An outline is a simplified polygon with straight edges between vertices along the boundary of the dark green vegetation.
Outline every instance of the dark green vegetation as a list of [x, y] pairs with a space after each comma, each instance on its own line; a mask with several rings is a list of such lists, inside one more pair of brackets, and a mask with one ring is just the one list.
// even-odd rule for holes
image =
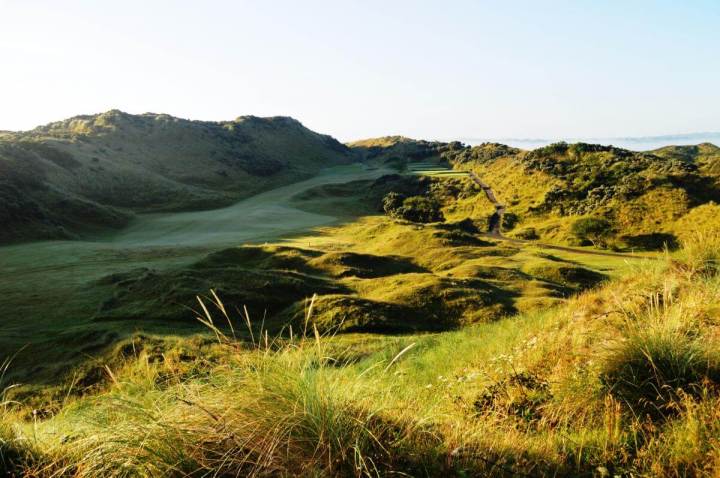
[[418, 223], [431, 223], [444, 221], [444, 217], [437, 202], [424, 196], [417, 196], [405, 197], [395, 192], [391, 192], [383, 198], [383, 210], [390, 216], [398, 219], [402, 219]]
[[603, 218], [586, 217], [577, 220], [572, 224], [571, 231], [574, 236], [582, 243], [589, 243], [596, 246], [605, 246], [605, 240], [613, 235], [612, 225], [609, 221]]
[[158, 114], [131, 115], [115, 110], [98, 115], [77, 117], [40, 127], [26, 133], [0, 133], [0, 243], [37, 239], [69, 238], [126, 225], [135, 212], [142, 212], [216, 208], [278, 185], [290, 183], [317, 173], [321, 168], [350, 162], [350, 150], [332, 138], [312, 132], [293, 119], [283, 117], [269, 118], [243, 117], [227, 122], [190, 121]]

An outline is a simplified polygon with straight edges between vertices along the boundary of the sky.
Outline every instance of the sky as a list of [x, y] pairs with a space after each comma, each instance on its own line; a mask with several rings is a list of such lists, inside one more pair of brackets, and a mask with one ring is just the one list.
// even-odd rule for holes
[[643, 136], [720, 130], [720, 0], [646, 1], [535, 1], [273, 0], [122, 0], [0, 0], [0, 130], [23, 130], [76, 115], [97, 113], [115, 108], [132, 113], [154, 112], [201, 120], [229, 120], [241, 115], [292, 116], [310, 128], [345, 141], [394, 134], [430, 139], [483, 138], [539, 138]]

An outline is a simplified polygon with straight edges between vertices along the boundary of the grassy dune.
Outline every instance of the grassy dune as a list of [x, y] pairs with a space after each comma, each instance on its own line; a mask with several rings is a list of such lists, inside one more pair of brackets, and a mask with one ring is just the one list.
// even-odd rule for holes
[[[311, 178], [270, 189], [223, 208], [200, 212], [158, 212], [140, 215], [119, 232], [94, 233], [92, 240], [38, 242], [0, 247], [0, 307], [2, 311], [0, 395], [0, 475], [49, 477], [177, 476], [712, 476], [720, 466], [718, 318], [720, 242], [714, 198], [715, 148], [661, 150], [648, 156], [588, 145], [556, 146], [536, 156], [497, 144], [473, 148], [392, 137], [352, 144], [362, 163], [327, 168]], [[628, 221], [633, 235], [673, 235], [683, 248], [633, 255], [567, 245], [578, 217], [608, 216], [614, 228]], [[633, 179], [648, 180], [641, 194], [622, 201], [616, 188], [599, 200], [581, 167], [602, 171], [599, 165], [633, 169]], [[437, 206], [439, 214], [425, 224], [384, 209], [388, 192]], [[479, 187], [467, 178], [467, 169], [479, 173], [510, 212], [501, 237], [486, 234], [493, 205]], [[84, 135], [86, 125], [117, 133], [116, 118], [83, 118], [43, 130]], [[532, 227], [541, 240], [515, 240]], [[649, 214], [659, 203], [673, 206]], [[618, 250], [635, 248], [611, 241]], [[269, 126], [250, 120], [252, 128]], [[657, 169], [667, 159], [671, 169]]]
[[315, 327], [315, 301], [306, 303], [304, 319], [298, 327], [270, 337], [251, 322], [253, 341], [236, 341], [229, 328], [218, 329], [227, 310], [215, 296], [204, 299], [197, 315], [214, 331], [215, 339], [181, 341], [159, 353], [151, 338], [139, 337], [125, 346], [125, 360], [105, 368], [109, 385], [101, 394], [67, 401], [56, 415], [23, 423], [8, 406], [4, 410], [1, 447], [6, 470], [38, 476], [182, 476], [209, 473], [218, 476], [373, 476], [401, 472], [416, 476], [513, 476], [517, 475], [586, 476], [620, 475], [649, 476], [711, 476], [720, 464], [717, 387], [720, 383], [720, 358], [717, 353], [717, 326], [719, 238], [706, 236], [685, 244], [684, 250], [661, 261], [640, 263], [614, 282], [585, 293], [561, 306], [442, 334], [394, 337], [320, 334]]
[[191, 319], [172, 323], [146, 321], [141, 324], [134, 322], [101, 323], [93, 320], [102, 304], [114, 295], [114, 281], [105, 277], [150, 269], [159, 272], [187, 267], [212, 251], [252, 242], [263, 242], [284, 236], [304, 233], [314, 227], [342, 220], [343, 216], [335, 214], [315, 214], [298, 209], [292, 199], [298, 193], [319, 185], [373, 178], [383, 174], [381, 169], [368, 170], [357, 164], [328, 169], [314, 178], [247, 199], [228, 208], [200, 213], [168, 213], [142, 216], [129, 227], [119, 233], [105, 234], [93, 241], [49, 241], [0, 247], [0, 305], [3, 309], [0, 339], [0, 356], [7, 357], [23, 349], [11, 372], [25, 382], [29, 377], [40, 387], [57, 380], [59, 371], [99, 354], [120, 339], [141, 327], [146, 330], [182, 335], [198, 331]]
[[[457, 142], [449, 143], [419, 141], [401, 137], [386, 137], [361, 141], [349, 144], [363, 157], [373, 158], [411, 169], [413, 164], [425, 163], [427, 172], [443, 176], [454, 175], [444, 171], [448, 166], [457, 171], [473, 171], [492, 187], [495, 195], [516, 221], [505, 231], [512, 236], [538, 238], [542, 241], [574, 246], [583, 242], [572, 234], [572, 226], [579, 219], [591, 217], [607, 220], [612, 228], [607, 240], [609, 247], [625, 250], [662, 250], [665, 244], [675, 248], [679, 240], [701, 227], [715, 230], [718, 226], [720, 191], [720, 148], [708, 143], [692, 146], [673, 146], [647, 152], [635, 152], [609, 146], [559, 143], [531, 151], [525, 151], [500, 144], [490, 143], [469, 147]], [[478, 218], [493, 214], [492, 206], [475, 195], [468, 195], [446, 205], [445, 216], [453, 221], [468, 217]]]
[[243, 198], [312, 176], [325, 167], [350, 163], [353, 159], [351, 152], [331, 137], [312, 132], [295, 120], [283, 117], [266, 118], [240, 117], [233, 121], [217, 122], [191, 121], [160, 114], [133, 115], [114, 110], [96, 115], [79, 116], [24, 132], [0, 134], [0, 219], [4, 226], [0, 232], [0, 244], [46, 239], [87, 238], [109, 229], [118, 229], [128, 224], [135, 213], [211, 209], [231, 204]]

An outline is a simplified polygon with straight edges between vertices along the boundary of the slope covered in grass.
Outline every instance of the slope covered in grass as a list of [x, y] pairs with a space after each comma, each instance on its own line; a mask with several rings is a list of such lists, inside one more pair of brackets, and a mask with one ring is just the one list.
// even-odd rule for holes
[[34, 239], [61, 238], [126, 224], [133, 212], [217, 208], [276, 185], [296, 181], [315, 173], [321, 168], [349, 162], [351, 157], [347, 148], [330, 137], [312, 132], [293, 119], [284, 117], [262, 118], [248, 116], [225, 122], [191, 121], [160, 114], [133, 115], [114, 110], [102, 114], [76, 117], [19, 133], [3, 133], [0, 137], [0, 220], [4, 226], [0, 232], [0, 242]]
[[268, 338], [256, 328], [253, 341], [237, 342], [229, 329], [217, 329], [228, 310], [214, 296], [206, 300], [199, 316], [218, 334], [213, 341], [182, 341], [158, 353], [149, 337], [138, 337], [124, 346], [125, 358], [106, 367], [107, 385], [100, 394], [67, 401], [58, 411], [23, 423], [20, 410], [4, 407], [0, 442], [5, 470], [37, 476], [183, 476], [208, 473], [217, 476], [385, 476], [396, 472], [416, 476], [713, 476], [720, 464], [718, 320], [720, 239], [704, 235], [664, 261], [643, 263], [621, 278], [581, 295], [562, 306], [442, 334], [394, 337], [320, 336], [312, 325], [315, 302], [306, 304], [303, 328]]
[[[3, 314], [0, 337], [0, 361], [19, 352], [11, 372], [24, 383], [31, 379], [33, 384], [54, 384], [73, 365], [87, 361], [137, 329], [173, 335], [181, 335], [199, 329], [188, 310], [186, 320], [150, 320], [172, 313], [153, 310], [147, 320], [138, 320], [135, 313], [133, 320], [92, 321], [100, 307], [112, 298], [118, 278], [133, 278], [133, 271], [146, 270], [161, 275], [170, 270], [186, 282], [198, 279], [198, 271], [181, 272], [210, 253], [247, 243], [262, 243], [289, 236], [308, 233], [315, 227], [347, 220], [336, 211], [327, 211], [321, 215], [300, 209], [293, 198], [304, 191], [322, 185], [363, 180], [380, 176], [384, 170], [350, 164], [326, 169], [309, 179], [263, 192], [224, 208], [208, 211], [158, 213], [139, 217], [127, 228], [117, 233], [89, 240], [51, 241], [9, 245], [0, 247], [0, 308], [8, 312]], [[183, 304], [194, 303], [192, 290], [179, 284], [162, 293], [169, 299], [191, 296]], [[232, 290], [242, 290], [243, 284], [239, 267], [218, 278], [215, 284], [233, 280]], [[177, 311], [183, 305], [166, 301], [168, 308]], [[204, 280], [212, 279], [212, 271], [203, 269]], [[207, 289], [206, 284], [198, 283], [196, 294]], [[266, 284], [264, 280], [255, 282], [258, 287]], [[257, 270], [267, 279], [270, 273]], [[153, 285], [150, 279], [143, 283]]]
[[[572, 233], [572, 225], [579, 219], [589, 217], [606, 219], [611, 224], [606, 242], [613, 247], [644, 250], [662, 249], [665, 245], [675, 248], [679, 240], [698, 227], [718, 227], [717, 218], [711, 223], [692, 220], [702, 211], [712, 210], [717, 216], [720, 199], [720, 148], [708, 143], [695, 146], [674, 146], [648, 152], [634, 152], [610, 146], [560, 143], [530, 151], [525, 151], [492, 142], [470, 147], [457, 143], [415, 141], [405, 138], [389, 137], [349, 144], [363, 156], [378, 158], [400, 167], [412, 161], [432, 161], [451, 165], [456, 169], [476, 172], [492, 189], [512, 220], [504, 229], [510, 236], [538, 238], [547, 241], [576, 245], [583, 241]], [[444, 202], [445, 216], [451, 219], [487, 217], [494, 212], [494, 206], [481, 194], [465, 194]]]
[[656, 236], [653, 244], [653, 233], [680, 236], [684, 233], [677, 223], [695, 207], [716, 202], [720, 199], [720, 188], [713, 168], [718, 159], [716, 146], [708, 145], [697, 147], [674, 147], [673, 152], [684, 151], [688, 154], [669, 154], [669, 149], [645, 153], [637, 153], [612, 147], [581, 144], [559, 144], [527, 152], [514, 150], [504, 151], [500, 154], [487, 154], [487, 150], [496, 151], [497, 145], [481, 145], [456, 154], [450, 153], [447, 158], [457, 166], [474, 168], [495, 187], [499, 196], [520, 219], [521, 226], [535, 228], [541, 237], [567, 240], [570, 236], [570, 225], [579, 217], [588, 216], [604, 218], [611, 222], [613, 241], [641, 248], [662, 247], [662, 237]]
[[[466, 231], [467, 225], [417, 225], [392, 221], [382, 217], [371, 217], [344, 226], [326, 229], [322, 240], [301, 237], [286, 245], [245, 246], [220, 250], [189, 266], [159, 272], [143, 269], [106, 277], [100, 281], [113, 287], [112, 296], [102, 303], [94, 320], [129, 320], [144, 323], [167, 320], [186, 322], [198, 291], [213, 289], [222, 295], [228, 307], [240, 309], [246, 306], [254, 315], [263, 314], [271, 331], [275, 332], [301, 315], [305, 298], [317, 293], [314, 319], [319, 330], [395, 332], [446, 330], [477, 322], [493, 320], [524, 310], [559, 302], [571, 294], [597, 285], [608, 277], [605, 272], [592, 269], [593, 265], [578, 264], [571, 259], [548, 255], [532, 248], [523, 249], [500, 241], [485, 241]], [[617, 260], [608, 260], [600, 269], [620, 267]]]

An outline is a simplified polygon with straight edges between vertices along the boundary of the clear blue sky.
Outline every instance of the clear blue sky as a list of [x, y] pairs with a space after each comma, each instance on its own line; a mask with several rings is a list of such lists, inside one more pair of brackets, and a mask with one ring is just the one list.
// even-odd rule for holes
[[162, 112], [193, 119], [221, 120], [247, 114], [293, 116], [311, 128], [346, 140], [390, 134], [427, 138], [494, 137], [596, 137], [646, 135], [720, 130], [720, 0], [696, 1], [348, 1], [307, 1], [0, 0], [0, 129], [23, 129], [75, 115], [117, 108], [133, 113]]

